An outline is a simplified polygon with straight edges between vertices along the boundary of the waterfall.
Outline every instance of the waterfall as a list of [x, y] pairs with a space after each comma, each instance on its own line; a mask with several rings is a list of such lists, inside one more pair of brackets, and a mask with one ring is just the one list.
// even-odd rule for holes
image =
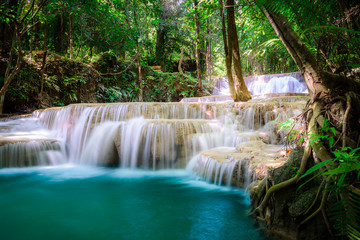
[[65, 163], [63, 159], [64, 146], [59, 142], [54, 142], [42, 140], [43, 141], [36, 141], [20, 142], [8, 143], [4, 145], [0, 146], [0, 168], [11, 167], [36, 166], [56, 165], [60, 164]]
[[[245, 83], [249, 91], [254, 95], [260, 95], [272, 93], [308, 93], [308, 91], [302, 75], [300, 72], [296, 72], [292, 73], [278, 74], [273, 74], [254, 76], [244, 78]], [[228, 81], [226, 77], [222, 77], [217, 80], [215, 86], [213, 93], [215, 95], [230, 95], [229, 85]]]
[[64, 154], [66, 151], [65, 142], [60, 138], [56, 138], [56, 133], [43, 127], [39, 119], [31, 117], [32, 118], [23, 118], [1, 122], [0, 123], [0, 168], [9, 167], [34, 166], [41, 165], [56, 165], [64, 162]]
[[[279, 125], [287, 119], [301, 113], [309, 97], [303, 93], [260, 95], [247, 102], [233, 102], [226, 96], [217, 96], [185, 99], [179, 103], [123, 103], [101, 104], [78, 104], [35, 111], [31, 117], [0, 122], [0, 168], [15, 167], [58, 165], [67, 163], [118, 167], [123, 168], [162, 169], [187, 168], [202, 179], [220, 184], [242, 186], [246, 186], [266, 173], [267, 167], [272, 167], [278, 163], [268, 164], [274, 159], [279, 159], [279, 149], [273, 150], [272, 146], [282, 144], [283, 133], [278, 132]], [[280, 79], [293, 76], [278, 76], [270, 78], [266, 76], [251, 80], [248, 84], [254, 84], [254, 91], [262, 92], [287, 91], [297, 88], [296, 81]], [[261, 81], [266, 82], [261, 88], [257, 84]], [[249, 146], [243, 145], [249, 142]]]
[[[276, 122], [280, 123], [300, 112], [306, 102], [306, 96], [284, 96], [271, 99], [255, 99], [249, 102], [169, 103], [127, 103], [105, 104], [75, 104], [64, 107], [35, 111], [32, 118], [10, 121], [3, 123], [1, 151], [3, 159], [15, 158], [12, 152], [17, 152], [16, 163], [12, 164], [2, 160], [4, 166], [20, 166], [57, 164], [58, 160], [50, 160], [49, 155], [55, 155], [62, 156], [63, 162], [69, 162], [79, 164], [89, 164], [135, 168], [155, 169], [168, 168], [181, 168], [186, 166], [192, 157], [204, 151], [219, 147], [235, 147], [241, 143], [260, 139], [275, 144], [279, 141]], [[44, 152], [48, 156], [45, 160], [33, 161]], [[36, 138], [38, 143], [32, 143]]]

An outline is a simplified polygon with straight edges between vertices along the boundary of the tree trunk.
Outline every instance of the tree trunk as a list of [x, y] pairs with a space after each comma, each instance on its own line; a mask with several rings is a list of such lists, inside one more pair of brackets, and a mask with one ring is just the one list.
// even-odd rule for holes
[[159, 25], [158, 28], [157, 33], [156, 44], [156, 48], [155, 53], [157, 61], [157, 64], [160, 64], [162, 70], [164, 71], [165, 69], [165, 41], [166, 31], [165, 26], [163, 26]]
[[48, 52], [48, 46], [47, 48], [48, 40], [47, 24], [45, 21], [44, 26], [44, 54], [42, 62], [41, 75], [41, 84], [40, 95], [44, 94], [43, 93], [44, 78], [45, 78], [46, 63]]
[[125, 60], [126, 54], [124, 44], [125, 40], [124, 38], [120, 40], [120, 45], [121, 47], [119, 51], [119, 55], [122, 60]]
[[330, 73], [322, 70], [315, 58], [307, 47], [302, 42], [299, 37], [288, 22], [283, 16], [274, 14], [272, 13], [263, 6], [263, 11], [276, 33], [294, 60], [297, 66], [303, 75], [311, 97], [313, 101], [316, 95], [323, 95], [330, 90], [342, 85], [344, 87], [351, 89], [353, 85], [359, 86], [359, 83], [343, 76]]
[[[303, 115], [306, 121], [306, 127], [304, 135], [306, 144], [305, 148], [305, 152], [302, 158], [298, 172], [294, 177], [272, 186], [267, 190], [260, 204], [256, 204], [256, 212], [262, 217], [264, 217], [264, 211], [271, 212], [279, 211], [279, 209], [267, 209], [270, 198], [280, 190], [287, 188], [291, 188], [298, 189], [298, 181], [308, 168], [307, 163], [312, 156], [314, 162], [324, 162], [321, 170], [327, 194], [331, 193], [333, 202], [336, 198], [349, 201], [345, 195], [351, 191], [359, 191], [358, 186], [359, 180], [347, 178], [341, 179], [340, 174], [329, 174], [332, 169], [343, 171], [347, 171], [346, 174], [350, 174], [350, 169], [345, 170], [341, 170], [340, 162], [334, 161], [329, 164], [324, 164], [325, 161], [335, 158], [334, 150], [341, 151], [341, 154], [349, 154], [349, 149], [344, 147], [357, 148], [359, 144], [360, 124], [359, 126], [360, 117], [359, 113], [360, 109], [360, 83], [356, 80], [324, 71], [318, 63], [312, 53], [303, 43], [286, 19], [281, 14], [270, 12], [271, 7], [266, 5], [261, 7], [265, 15], [278, 36], [291, 55], [299, 69], [302, 73], [308, 88], [311, 99]], [[311, 210], [307, 216], [300, 225], [311, 220], [321, 210], [324, 218], [324, 222], [329, 226], [326, 215], [327, 210], [328, 195], [325, 194], [317, 203], [321, 202], [320, 208], [312, 213]], [[346, 206], [343, 210], [346, 216], [350, 215]], [[271, 225], [272, 215], [265, 217]], [[325, 135], [325, 138], [316, 139], [321, 135]], [[329, 125], [325, 126], [326, 121]], [[286, 224], [289, 226], [294, 223]]]
[[70, 14], [69, 19], [69, 41], [70, 55], [70, 59], [73, 59], [73, 20]]
[[210, 29], [209, 24], [210, 26], [209, 17], [207, 20], [207, 33], [205, 46], [206, 48], [206, 78], [207, 76], [209, 83], [211, 80], [211, 75], [212, 71], [211, 66], [211, 57], [212, 51], [211, 53], [212, 44], [212, 40], [210, 36]]
[[30, 63], [33, 59], [33, 41], [34, 43], [33, 36], [33, 31], [32, 29], [29, 33], [30, 37], [29, 35], [29, 47], [30, 55], [29, 53], [30, 59]]
[[65, 41], [64, 21], [64, 18], [62, 13], [60, 13], [60, 14], [56, 16], [56, 25], [54, 33], [54, 43], [55, 51], [60, 54], [63, 55], [65, 51], [67, 48], [67, 41]]
[[[21, 64], [23, 57], [21, 45], [20, 32], [19, 26], [17, 24], [14, 24], [15, 29], [14, 36], [15, 34], [14, 39], [16, 39], [16, 41], [18, 49], [17, 60], [15, 68], [14, 68], [11, 73], [11, 64], [14, 53], [13, 54], [14, 50], [15, 41], [13, 41], [13, 48], [10, 52], [10, 54], [7, 68], [5, 73], [4, 84], [1, 89], [0, 92], [0, 98], [3, 98], [2, 101], [3, 102], [7, 89], [10, 84], [12, 80], [20, 70]], [[0, 114], [4, 113], [3, 112], [3, 108], [0, 109]], [[3, 107], [3, 105], [0, 106]]]
[[199, 89], [202, 89], [201, 69], [200, 58], [200, 23], [198, 9], [198, 1], [196, 0], [194, 0], [195, 15], [196, 31], [196, 59], [197, 73], [198, 83]]
[[144, 101], [143, 90], [143, 84], [142, 80], [143, 76], [140, 57], [140, 53], [139, 51], [138, 58], [138, 77], [140, 92], [140, 96], [139, 101], [142, 102]]
[[[12, 43], [14, 34], [14, 23], [10, 22], [11, 23], [7, 23], [4, 21], [0, 21], [0, 55], [4, 58], [9, 58], [12, 47]], [[8, 5], [9, 9], [14, 9], [14, 11], [12, 11], [12, 14], [16, 13], [18, 8], [18, 1], [16, 0], [6, 0], [3, 2], [8, 2]], [[3, 69], [0, 69], [0, 74], [2, 75], [4, 72], [1, 71]]]
[[181, 65], [182, 65], [183, 57], [184, 50], [184, 46], [183, 45], [181, 52], [180, 60], [179, 61], [178, 70], [182, 77], [183, 76], [184, 78], [184, 73], [183, 73]]
[[228, 46], [227, 37], [227, 32], [225, 19], [224, 4], [222, 0], [219, 0], [219, 2], [221, 6], [220, 11], [221, 15], [222, 27], [222, 32], [224, 45], [225, 59], [226, 69], [229, 86], [231, 96], [234, 100], [235, 102], [236, 98], [236, 94], [235, 87], [233, 80], [232, 69], [231, 70], [232, 62], [232, 54], [231, 45]]
[[242, 71], [241, 60], [239, 50], [237, 31], [235, 23], [234, 2], [234, 0], [227, 0], [227, 10], [228, 30], [228, 34], [229, 46], [231, 45], [233, 59], [233, 63], [235, 72], [236, 97], [235, 101], [247, 101], [251, 99], [251, 94], [248, 90], [246, 86], [243, 78]]
[[165, 50], [167, 30], [166, 21], [166, 13], [165, 4], [164, 0], [160, 0], [159, 3], [161, 7], [161, 11], [162, 11], [159, 17], [160, 18], [160, 22], [158, 25], [156, 42], [155, 49], [155, 55], [157, 63], [157, 64], [161, 65], [162, 72], [163, 71], [165, 71], [165, 56]]
[[213, 63], [212, 52], [212, 48], [213, 44], [211, 40], [209, 43], [209, 52], [208, 50], [209, 58], [209, 69], [210, 74], [209, 76], [211, 81], [211, 76], [213, 72]]

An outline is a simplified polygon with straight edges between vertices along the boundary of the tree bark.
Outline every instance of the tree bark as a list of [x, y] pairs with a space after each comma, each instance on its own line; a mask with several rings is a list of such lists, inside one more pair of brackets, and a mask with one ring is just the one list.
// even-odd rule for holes
[[233, 59], [233, 63], [235, 75], [236, 94], [236, 98], [235, 101], [247, 101], [251, 99], [251, 94], [248, 90], [245, 84], [242, 73], [241, 58], [240, 59], [239, 46], [237, 32], [235, 21], [234, 4], [235, 6], [234, 0], [227, 0], [227, 10], [228, 30], [228, 34], [229, 46], [231, 45]]
[[196, 31], [196, 57], [197, 75], [199, 89], [202, 89], [201, 69], [200, 58], [200, 23], [198, 9], [198, 1], [196, 0], [194, 0], [195, 15]]
[[[14, 27], [15, 27], [14, 37], [16, 41], [18, 48], [17, 60], [15, 68], [14, 68], [11, 73], [11, 65], [13, 54], [14, 54], [12, 49], [10, 53], [8, 65], [5, 73], [4, 84], [1, 89], [0, 92], [0, 97], [2, 98], [2, 102], [0, 107], [0, 114], [4, 113], [3, 112], [3, 102], [6, 91], [12, 80], [20, 70], [21, 64], [23, 57], [21, 45], [20, 32], [18, 24], [16, 23]], [[13, 40], [13, 46], [15, 42]]]
[[165, 41], [166, 31], [165, 26], [163, 26], [159, 25], [158, 28], [157, 32], [156, 45], [155, 53], [158, 65], [159, 63], [163, 72], [165, 69]]
[[48, 39], [47, 24], [45, 21], [44, 26], [44, 54], [42, 62], [41, 75], [41, 84], [40, 95], [44, 94], [43, 93], [44, 78], [45, 78], [46, 63], [48, 53], [48, 49], [47, 45]]
[[224, 45], [225, 59], [226, 69], [229, 86], [231, 96], [234, 100], [237, 98], [236, 95], [235, 87], [233, 79], [232, 70], [232, 52], [231, 45], [228, 46], [227, 33], [227, 31], [225, 19], [224, 4], [222, 0], [218, 0], [221, 6], [220, 11], [221, 15], [222, 27], [222, 32]]
[[[10, 54], [12, 48], [12, 44], [14, 33], [14, 24], [13, 22], [7, 23], [4, 21], [0, 21], [0, 56], [7, 58], [11, 55]], [[8, 3], [9, 10], [10, 9], [14, 9], [11, 14], [16, 14], [18, 7], [18, 1], [16, 0], [7, 0], [3, 1]]]
[[[311, 100], [308, 105], [306, 111], [303, 115], [306, 121], [304, 137], [309, 145], [309, 149], [305, 147], [305, 152], [302, 159], [300, 169], [296, 176], [290, 179], [272, 186], [266, 193], [262, 201], [256, 208], [257, 212], [260, 216], [264, 216], [264, 211], [271, 196], [282, 189], [291, 187], [293, 184], [298, 184], [297, 180], [305, 172], [308, 167], [303, 160], [308, 158], [312, 155], [315, 160], [322, 162], [330, 159], [334, 159], [334, 149], [339, 150], [345, 154], [350, 151], [344, 147], [356, 148], [359, 144], [359, 137], [360, 127], [359, 125], [360, 117], [358, 113], [360, 110], [360, 85], [358, 81], [347, 77], [330, 73], [323, 70], [309, 49], [303, 43], [284, 16], [270, 11], [271, 6], [265, 5], [261, 7], [265, 15], [278, 36], [291, 55], [300, 71], [302, 72], [310, 94]], [[344, 193], [348, 192], [350, 188], [357, 188], [358, 181], [346, 178], [340, 183], [340, 175], [334, 174], [329, 174], [329, 166], [341, 168], [338, 162], [326, 163], [322, 170], [322, 175], [332, 177], [327, 179], [325, 183], [332, 186], [324, 187], [328, 190], [327, 194], [331, 193], [344, 200]], [[321, 201], [321, 207], [305, 219], [302, 223], [307, 222], [321, 210], [323, 212], [324, 220], [327, 225], [326, 210], [327, 197], [323, 197]], [[315, 139], [319, 134], [329, 136], [333, 139], [338, 139], [335, 143], [329, 139]], [[271, 224], [272, 216], [268, 216], [268, 223]], [[325, 127], [325, 120], [328, 122], [330, 127]], [[279, 211], [279, 209], [273, 209], [269, 212], [274, 212]], [[345, 207], [345, 213], [349, 210]], [[337, 198], [333, 196], [332, 201]], [[294, 188], [298, 188], [298, 186], [292, 186]]]
[[358, 87], [360, 86], [359, 82], [343, 76], [323, 71], [310, 51], [302, 42], [299, 37], [285, 18], [278, 14], [273, 13], [264, 7], [262, 7], [264, 13], [276, 33], [294, 60], [297, 66], [303, 75], [311, 97], [314, 102], [315, 96], [323, 95], [331, 89], [334, 89], [339, 86], [342, 86], [350, 89], [354, 86]]
[[182, 65], [183, 57], [184, 50], [184, 46], [183, 45], [181, 52], [180, 60], [179, 61], [178, 70], [182, 77], [183, 75], [184, 77], [184, 73], [183, 73], [181, 65]]
[[138, 78], [140, 90], [140, 96], [139, 101], [142, 102], [143, 102], [144, 98], [143, 93], [143, 84], [142, 80], [143, 76], [140, 57], [140, 53], [139, 51], [138, 58]]
[[207, 28], [206, 45], [206, 76], [208, 79], [208, 81], [211, 81], [212, 67], [212, 40], [210, 36], [210, 26], [209, 28], [210, 22], [208, 17], [207, 22]]
[[70, 55], [70, 59], [73, 59], [73, 20], [70, 14], [69, 19], [69, 41]]
[[157, 33], [156, 44], [155, 51], [155, 55], [157, 62], [161, 67], [162, 71], [165, 71], [166, 64], [165, 63], [165, 48], [167, 31], [168, 31], [166, 24], [167, 17], [166, 15], [165, 2], [164, 0], [160, 0], [159, 3], [160, 4], [162, 13], [160, 15], [160, 22], [158, 26]]
[[65, 41], [64, 21], [63, 13], [61, 12], [60, 14], [56, 16], [56, 27], [54, 33], [54, 43], [55, 51], [60, 54], [64, 54], [64, 53], [67, 48], [67, 41]]

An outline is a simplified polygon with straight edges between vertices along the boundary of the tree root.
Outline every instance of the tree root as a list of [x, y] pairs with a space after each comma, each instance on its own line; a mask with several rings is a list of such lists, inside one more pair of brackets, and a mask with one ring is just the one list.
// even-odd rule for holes
[[264, 198], [260, 205], [254, 210], [260, 213], [261, 217], [263, 217], [263, 212], [272, 194], [293, 184], [297, 182], [301, 175], [303, 175], [306, 169], [306, 166], [311, 153], [311, 147], [308, 142], [305, 147], [305, 151], [302, 158], [300, 167], [299, 171], [296, 176], [283, 182], [282, 182], [271, 187], [269, 189], [266, 193]]
[[316, 203], [320, 194], [321, 191], [324, 183], [325, 181], [323, 180], [317, 191], [317, 193], [314, 200], [311, 205], [304, 214], [305, 215], [309, 213], [309, 212]]
[[[324, 209], [325, 210], [326, 203], [329, 193], [328, 191], [324, 191], [323, 194], [321, 201], [321, 203], [318, 209], [315, 211], [313, 213], [300, 223], [300, 225], [302, 225], [309, 221], [310, 220], [315, 216], [321, 211]], [[328, 183], [325, 185], [325, 189], [327, 188], [329, 184]]]
[[[320, 211], [321, 211], [324, 221], [330, 234], [333, 235], [330, 224], [327, 217], [326, 212], [326, 204], [329, 194], [329, 192], [328, 191], [324, 191], [323, 194], [319, 208], [315, 211], [313, 213], [300, 223], [300, 226], [306, 223], [316, 216]], [[325, 188], [325, 189], [328, 188], [329, 184], [330, 183], [326, 183]], [[328, 180], [329, 179], [325, 180], [327, 182]]]
[[349, 93], [346, 93], [347, 105], [347, 107], [344, 115], [342, 131], [343, 136], [342, 139], [342, 147], [345, 148], [346, 146], [346, 137], [347, 127], [347, 123], [349, 115], [349, 114], [351, 107], [351, 98]]

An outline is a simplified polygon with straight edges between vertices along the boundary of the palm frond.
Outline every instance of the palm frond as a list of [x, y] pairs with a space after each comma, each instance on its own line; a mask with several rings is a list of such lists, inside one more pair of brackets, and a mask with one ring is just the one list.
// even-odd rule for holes
[[336, 235], [341, 236], [345, 236], [351, 239], [360, 239], [360, 196], [355, 193], [351, 191], [348, 191], [347, 194], [342, 194], [342, 199], [334, 203], [330, 208], [329, 219], [334, 222], [333, 226], [336, 230]]

